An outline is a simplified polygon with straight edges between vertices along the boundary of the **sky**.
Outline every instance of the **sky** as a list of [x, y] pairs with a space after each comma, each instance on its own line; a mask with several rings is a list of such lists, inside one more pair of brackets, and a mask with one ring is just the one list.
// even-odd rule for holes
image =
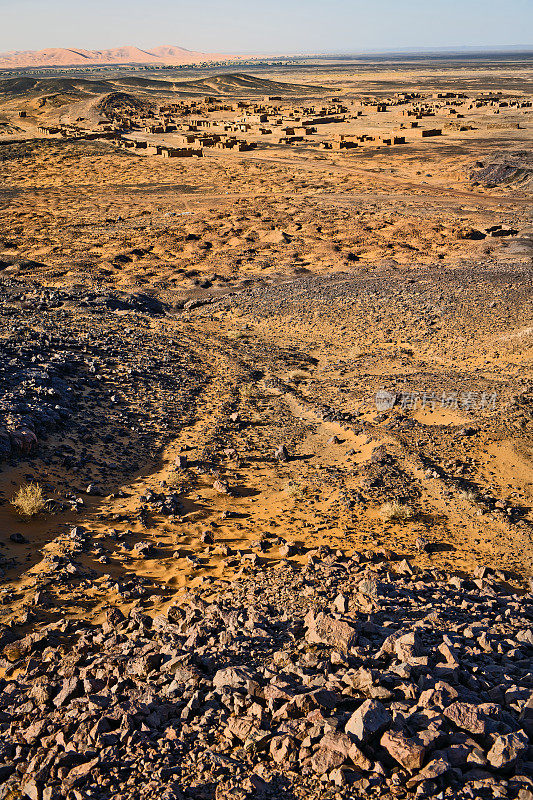
[[93, 0], [0, 0], [0, 51], [66, 47], [97, 49], [133, 45], [146, 49], [159, 45], [173, 45], [201, 51], [234, 54], [349, 53], [402, 49], [462, 47], [501, 48], [533, 45], [533, 0], [423, 0], [262, 0]]

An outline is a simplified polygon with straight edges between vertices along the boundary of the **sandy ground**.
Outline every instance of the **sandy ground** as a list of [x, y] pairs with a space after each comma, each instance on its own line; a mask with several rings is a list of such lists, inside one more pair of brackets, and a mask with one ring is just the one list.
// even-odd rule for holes
[[[4, 135], [0, 150], [0, 279], [21, 295], [2, 317], [2, 341], [16, 342], [22, 327], [68, 332], [75, 321], [90, 336], [117, 337], [116, 364], [99, 397], [101, 416], [80, 406], [91, 454], [76, 471], [63, 466], [59, 453], [66, 442], [79, 454], [81, 443], [71, 431], [60, 430], [51, 435], [31, 462], [6, 463], [0, 477], [3, 554], [17, 560], [5, 573], [0, 610], [1, 620], [44, 621], [61, 614], [99, 619], [109, 605], [139, 605], [154, 614], [186, 587], [215, 593], [259, 565], [305, 560], [308, 551], [323, 543], [352, 552], [384, 548], [445, 570], [468, 572], [480, 564], [508, 570], [518, 586], [532, 573], [533, 433], [531, 275], [533, 247], [528, 152], [531, 145], [531, 113], [493, 116], [481, 109], [473, 112], [474, 131], [447, 130], [444, 137], [399, 147], [341, 153], [268, 145], [250, 153], [207, 152], [203, 159], [166, 160], [118, 151], [111, 144], [33, 139], [38, 116], [18, 124], [28, 138]], [[450, 71], [439, 78], [414, 70], [352, 74], [336, 71], [292, 75], [272, 72], [272, 80], [316, 81], [346, 93], [435, 89], [512, 91], [527, 73], [522, 65], [499, 71]], [[165, 354], [197, 364], [203, 379], [188, 419], [165, 382], [137, 394], [120, 365], [135, 361], [138, 342], [126, 329], [145, 335], [155, 359]], [[166, 317], [111, 311], [95, 315], [78, 299], [70, 304], [67, 322], [45, 307], [40, 315], [31, 294], [65, 287], [99, 295], [144, 291], [168, 304]], [[28, 476], [50, 486], [50, 496], [60, 499], [69, 491], [83, 495], [85, 504], [78, 512], [44, 513], [30, 523], [18, 519], [9, 501]], [[87, 575], [69, 584], [55, 584], [46, 557], [73, 551], [69, 531], [74, 524], [89, 532], [90, 544], [73, 554]], [[478, 163], [521, 163], [526, 177], [498, 185], [476, 183], [471, 176]], [[143, 404], [146, 417], [118, 439], [105, 405], [114, 391], [135, 415]], [[100, 466], [133, 448], [143, 425], [151, 444], [120, 473]], [[147, 491], [178, 495], [181, 506], [176, 515], [160, 514]], [[382, 505], [395, 500], [409, 507], [408, 520], [387, 520]], [[380, 413], [374, 396], [382, 388], [394, 394], [395, 406]], [[147, 591], [128, 597], [127, 577], [146, 578]], [[396, 126], [395, 112], [381, 124], [376, 115], [360, 122], [367, 129]], [[291, 460], [279, 463], [273, 452], [285, 443]], [[12, 98], [3, 105], [9, 121], [21, 99]], [[91, 481], [101, 485], [101, 496], [84, 494]], [[503, 237], [489, 234], [494, 225], [514, 232]], [[144, 558], [135, 547], [140, 541], [153, 544]], [[99, 437], [104, 428], [114, 444], [103, 446]], [[227, 482], [227, 494], [212, 486], [218, 479]], [[22, 533], [27, 543], [11, 542], [12, 532]], [[188, 466], [176, 468], [178, 455], [187, 455]], [[208, 303], [183, 310], [187, 299]], [[58, 115], [81, 112], [61, 104]], [[472, 229], [487, 234], [478, 240], [467, 238]]]

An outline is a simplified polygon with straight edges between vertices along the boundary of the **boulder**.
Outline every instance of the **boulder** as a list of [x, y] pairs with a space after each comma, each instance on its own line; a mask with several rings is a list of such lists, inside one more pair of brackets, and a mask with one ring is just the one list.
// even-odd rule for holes
[[386, 731], [382, 737], [380, 743], [399, 764], [410, 772], [420, 769], [422, 765], [426, 751], [425, 747], [403, 733], [399, 731]]
[[306, 616], [304, 623], [307, 627], [306, 636], [306, 641], [310, 644], [322, 644], [337, 648], [343, 652], [348, 652], [356, 642], [359, 630], [358, 626], [344, 619], [340, 619], [327, 615], [322, 612], [315, 614], [312, 612]]
[[501, 735], [496, 738], [492, 747], [488, 753], [487, 758], [492, 767], [504, 770], [512, 768], [518, 759], [526, 754], [529, 748], [529, 739], [524, 731], [519, 731], [503, 735]]
[[223, 688], [240, 689], [246, 689], [249, 681], [253, 680], [253, 676], [248, 670], [243, 667], [238, 666], [236, 667], [230, 667], [223, 669], [217, 671], [213, 678], [213, 686], [215, 690], [221, 692]]
[[467, 731], [472, 734], [483, 735], [487, 732], [486, 718], [476, 705], [469, 703], [456, 701], [449, 706], [444, 710], [444, 715], [454, 723], [459, 728]]
[[380, 701], [374, 700], [366, 700], [362, 704], [351, 716], [346, 725], [345, 729], [346, 733], [351, 734], [358, 742], [365, 742], [382, 732], [389, 726], [392, 721], [392, 717]]

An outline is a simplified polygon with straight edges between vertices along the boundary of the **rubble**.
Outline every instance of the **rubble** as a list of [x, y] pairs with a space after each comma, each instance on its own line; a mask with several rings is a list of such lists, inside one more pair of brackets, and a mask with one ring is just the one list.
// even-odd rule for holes
[[[457, 588], [447, 575], [427, 570], [413, 577], [394, 571], [395, 563], [368, 561], [362, 553], [351, 557], [339, 552], [318, 562], [313, 571], [293, 566], [259, 571], [209, 600], [192, 593], [153, 620], [134, 607], [128, 616], [111, 607], [101, 628], [76, 620], [56, 623], [4, 645], [1, 663], [6, 673], [0, 684], [3, 765], [0, 770], [0, 797], [49, 798], [246, 798], [294, 798], [413, 797], [506, 797], [524, 800], [533, 788], [533, 752], [529, 711], [533, 696], [531, 666], [533, 647], [525, 633], [533, 618], [533, 597], [494, 583], [490, 592], [470, 581]], [[349, 602], [365, 575], [379, 581], [381, 602], [376, 611], [338, 610], [340, 595]], [[488, 630], [500, 644], [490, 651], [478, 644]], [[232, 609], [239, 610], [230, 635], [224, 636]], [[451, 667], [441, 660], [453, 650], [457, 657]], [[302, 604], [302, 584], [310, 590]]]

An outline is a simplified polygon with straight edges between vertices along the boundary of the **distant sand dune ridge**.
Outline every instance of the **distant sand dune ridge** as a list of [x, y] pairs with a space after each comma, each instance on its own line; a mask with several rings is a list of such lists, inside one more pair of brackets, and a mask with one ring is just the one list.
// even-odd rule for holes
[[221, 61], [234, 57], [226, 55], [198, 52], [175, 46], [159, 46], [149, 50], [144, 50], [134, 46], [125, 46], [116, 48], [99, 50], [89, 50], [73, 48], [50, 48], [34, 51], [12, 51], [0, 53], [0, 68], [5, 69], [26, 67], [100, 65], [133, 63], [138, 64], [193, 64], [208, 61]]

